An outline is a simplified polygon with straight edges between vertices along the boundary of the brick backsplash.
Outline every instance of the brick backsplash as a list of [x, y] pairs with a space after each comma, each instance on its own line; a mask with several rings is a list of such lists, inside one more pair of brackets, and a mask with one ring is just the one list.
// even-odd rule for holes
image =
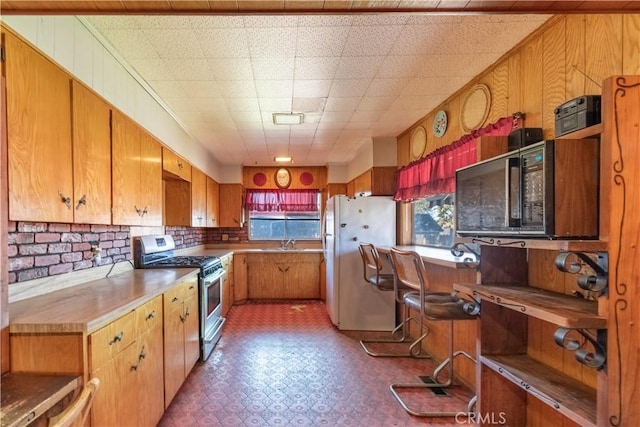
[[[91, 251], [91, 245], [96, 244], [102, 249], [100, 265], [111, 264], [132, 259], [130, 230], [128, 226], [21, 222], [8, 221], [8, 259], [9, 283], [21, 282], [90, 268], [98, 266]], [[165, 233], [174, 236], [177, 250], [212, 243], [230, 243], [249, 242], [247, 228], [201, 228], [166, 226]]]
[[48, 223], [16, 222], [8, 221], [8, 259], [9, 283], [20, 282], [94, 267], [98, 265], [92, 258], [91, 245], [96, 245], [102, 250], [100, 265], [110, 264], [131, 259], [130, 235], [128, 226]]
[[173, 237], [176, 245], [176, 249], [183, 249], [195, 246], [207, 244], [207, 228], [196, 228], [180, 226], [165, 226], [165, 233]]

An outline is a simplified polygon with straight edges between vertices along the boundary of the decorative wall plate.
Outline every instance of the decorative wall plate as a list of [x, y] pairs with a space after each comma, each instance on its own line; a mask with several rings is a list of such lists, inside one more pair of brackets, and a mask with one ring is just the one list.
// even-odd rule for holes
[[426, 146], [426, 132], [423, 126], [418, 126], [413, 132], [411, 136], [410, 143], [411, 156], [411, 160], [415, 160], [420, 158], [423, 156]]
[[484, 84], [477, 84], [468, 93], [463, 103], [460, 114], [460, 122], [463, 129], [467, 132], [480, 128], [485, 122], [489, 113], [491, 102], [491, 95], [488, 86]]
[[291, 174], [289, 170], [285, 168], [279, 168], [276, 172], [274, 178], [275, 183], [278, 188], [284, 189], [288, 188], [291, 184]]
[[437, 137], [441, 137], [445, 134], [448, 125], [447, 116], [446, 112], [444, 110], [440, 110], [435, 113], [433, 124], [433, 134]]

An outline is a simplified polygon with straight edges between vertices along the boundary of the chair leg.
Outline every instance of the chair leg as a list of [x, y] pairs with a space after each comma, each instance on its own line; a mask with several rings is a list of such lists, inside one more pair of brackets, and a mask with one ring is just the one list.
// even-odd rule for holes
[[[392, 339], [382, 340], [361, 340], [360, 343], [364, 351], [369, 355], [373, 357], [403, 357], [426, 358], [430, 358], [431, 356], [422, 352], [421, 341], [428, 335], [428, 331], [422, 334], [423, 328], [421, 321], [421, 335], [418, 339], [413, 341], [409, 347], [408, 353], [388, 353], [376, 352], [369, 348], [365, 345], [371, 343], [396, 344], [407, 343], [410, 339], [407, 330], [411, 321], [418, 322], [420, 321], [410, 316], [409, 315], [409, 310], [405, 307], [404, 319], [391, 333]], [[403, 333], [399, 339], [394, 339], [393, 337], [397, 336], [398, 332]], [[414, 351], [417, 345], [418, 351]]]
[[[467, 411], [458, 411], [454, 412], [446, 411], [421, 411], [410, 408], [400, 395], [398, 390], [405, 389], [419, 389], [442, 388], [448, 387], [452, 384], [454, 375], [453, 368], [453, 362], [456, 357], [462, 355], [477, 363], [473, 357], [464, 351], [453, 351], [453, 321], [449, 321], [449, 338], [448, 342], [449, 352], [449, 357], [434, 369], [432, 376], [434, 383], [417, 383], [395, 384], [390, 384], [390, 390], [405, 411], [414, 416], [419, 417], [451, 417], [472, 415], [477, 398], [474, 394], [467, 403]], [[444, 382], [438, 382], [438, 376], [445, 367], [448, 367], [448, 379]]]

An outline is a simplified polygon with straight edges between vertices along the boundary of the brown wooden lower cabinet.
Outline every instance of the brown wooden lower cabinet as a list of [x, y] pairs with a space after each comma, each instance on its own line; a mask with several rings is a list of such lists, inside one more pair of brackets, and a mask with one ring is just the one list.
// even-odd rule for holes
[[221, 258], [222, 265], [225, 272], [222, 278], [222, 316], [225, 317], [233, 304], [234, 298], [234, 255], [228, 255]]
[[246, 302], [248, 294], [247, 285], [247, 255], [242, 253], [234, 253], [233, 258], [234, 270], [233, 274], [234, 278], [233, 295], [233, 304], [242, 304]]
[[314, 253], [255, 253], [247, 254], [247, 282], [249, 299], [319, 299], [321, 295], [320, 290], [320, 271], [321, 255]]
[[90, 376], [100, 379], [100, 388], [93, 403], [92, 416], [92, 426], [114, 426], [154, 425], [158, 423], [164, 411], [163, 372], [163, 353], [162, 349], [163, 335], [162, 297], [159, 296], [89, 335], [89, 344]]
[[179, 284], [163, 295], [164, 309], [164, 376], [165, 408], [169, 406], [185, 379], [199, 358], [198, 286], [197, 277], [193, 277]]

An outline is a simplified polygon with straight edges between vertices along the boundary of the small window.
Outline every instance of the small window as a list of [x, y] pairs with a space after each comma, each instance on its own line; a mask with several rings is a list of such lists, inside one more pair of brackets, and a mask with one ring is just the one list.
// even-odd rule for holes
[[454, 194], [448, 193], [444, 194], [431, 196], [412, 202], [413, 218], [412, 244], [419, 245], [449, 248], [453, 247], [455, 234], [454, 215]]
[[320, 213], [320, 191], [307, 192], [283, 190], [279, 191], [253, 191], [247, 198], [247, 208], [249, 215], [249, 240], [320, 239], [321, 218]]

